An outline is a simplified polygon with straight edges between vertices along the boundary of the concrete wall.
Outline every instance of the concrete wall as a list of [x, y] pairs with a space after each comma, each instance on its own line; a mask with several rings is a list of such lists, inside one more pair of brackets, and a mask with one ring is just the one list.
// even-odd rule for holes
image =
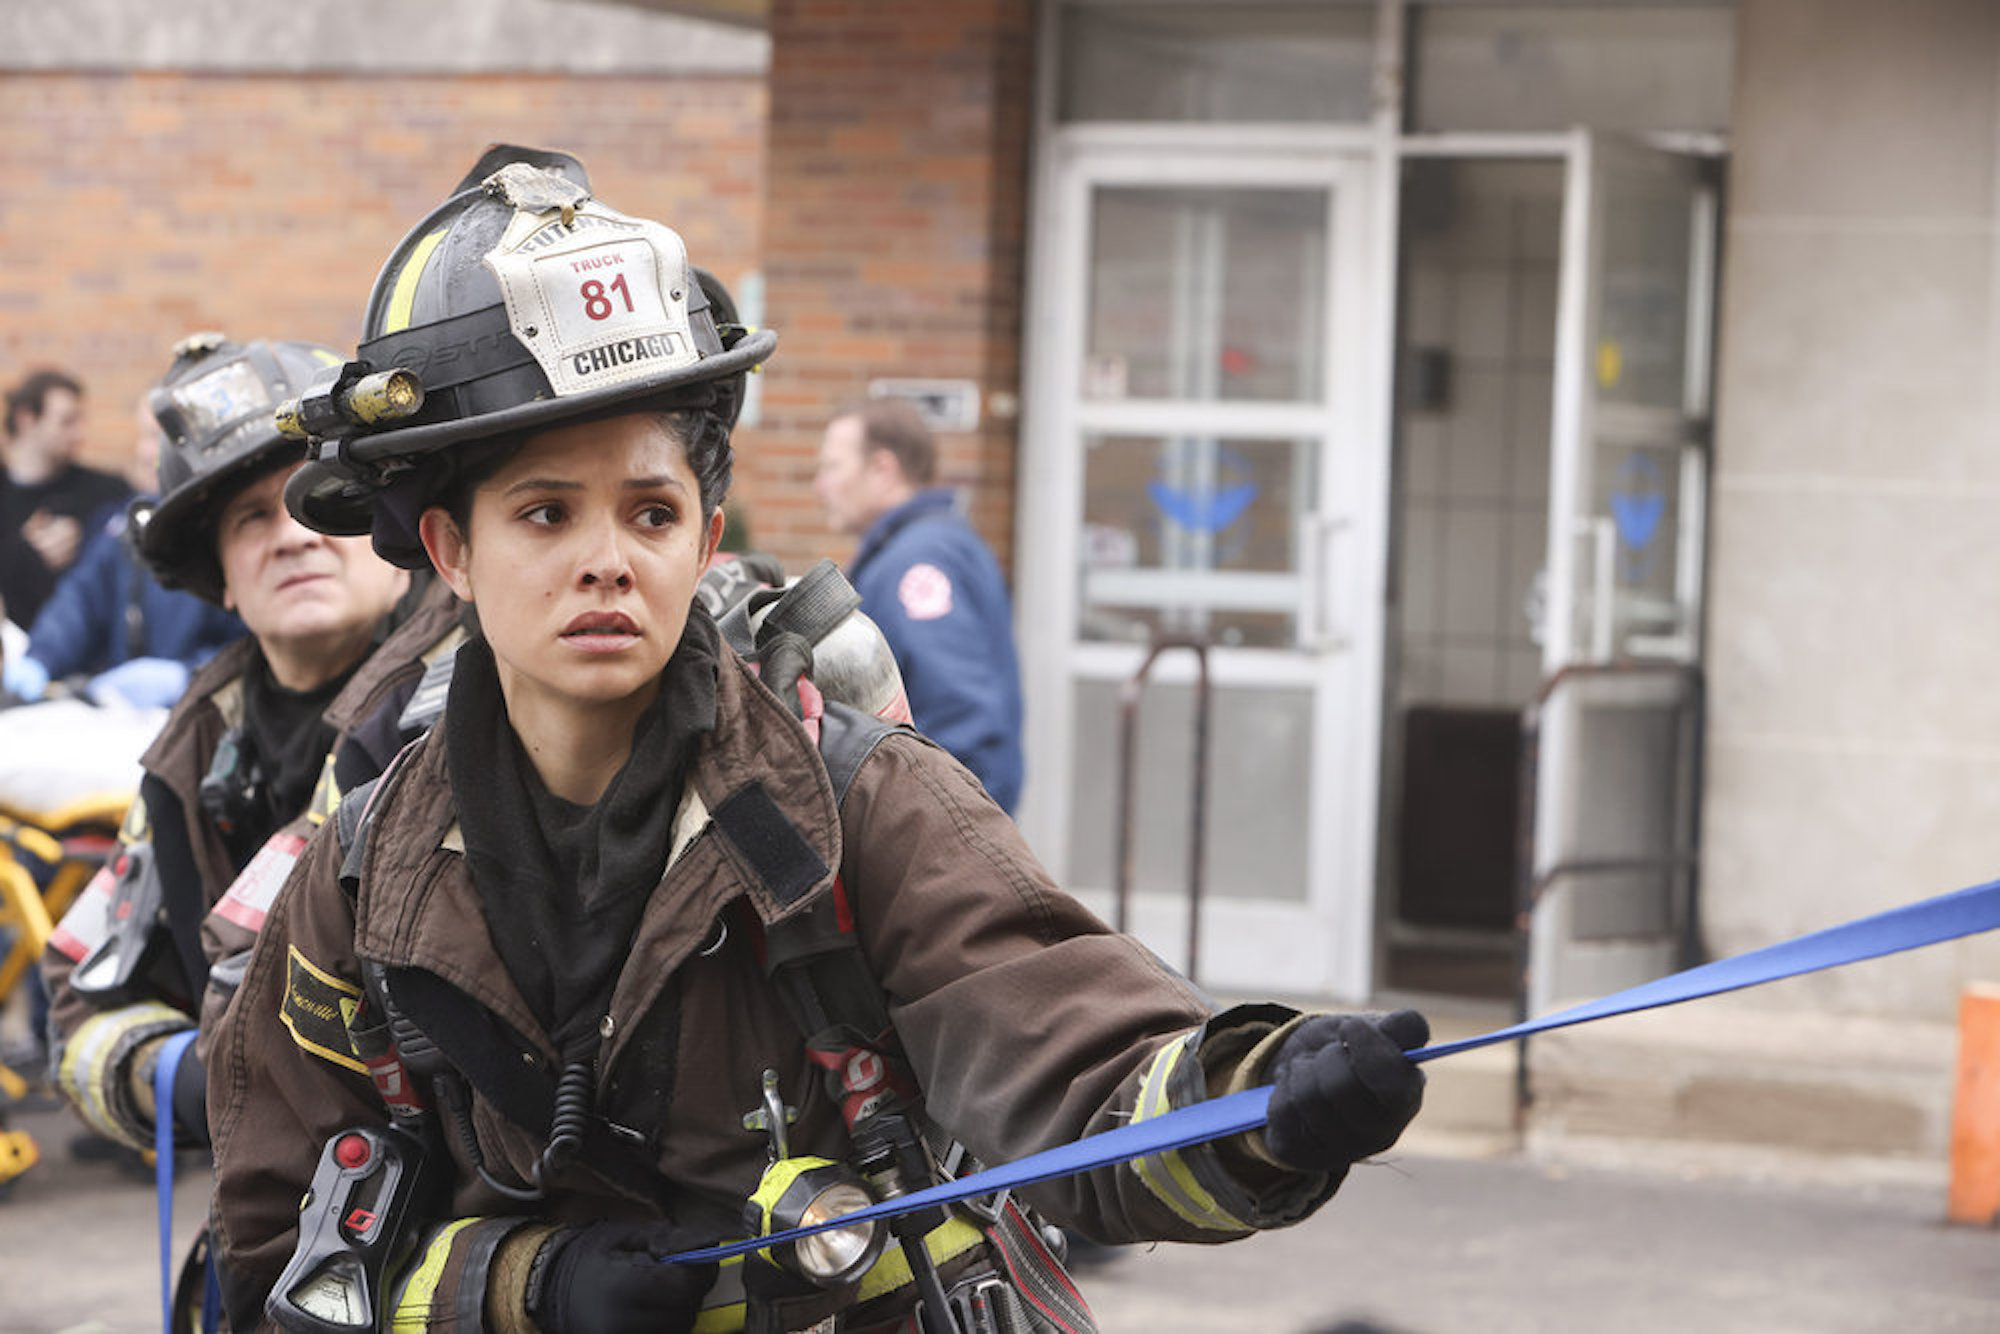
[[[1741, 7], [1721, 326], [1708, 620], [1711, 681], [1703, 904], [1710, 948], [1725, 955], [2000, 874], [2000, 428], [1996, 164], [2000, 164], [2000, 8], [1985, 0], [1745, 0]], [[1761, 1005], [1949, 1021], [1964, 981], [2000, 977], [2000, 940], [1990, 937], [1845, 969], [1756, 993]]]

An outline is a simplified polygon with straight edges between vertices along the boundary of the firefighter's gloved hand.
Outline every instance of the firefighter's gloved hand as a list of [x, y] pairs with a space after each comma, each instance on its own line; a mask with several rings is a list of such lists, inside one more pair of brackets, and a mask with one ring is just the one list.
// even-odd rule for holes
[[717, 1277], [717, 1265], [663, 1264], [660, 1257], [707, 1244], [709, 1240], [666, 1221], [646, 1222], [602, 1222], [560, 1230], [543, 1245], [527, 1295], [528, 1313], [546, 1334], [683, 1334], [692, 1330], [703, 1298]]
[[1282, 1044], [1271, 1061], [1272, 1092], [1264, 1135], [1269, 1153], [1285, 1165], [1300, 1171], [1341, 1172], [1351, 1163], [1389, 1149], [1421, 1107], [1426, 1074], [1403, 1054], [1429, 1042], [1429, 1025], [1416, 1010], [1400, 1010], [1388, 1014], [1320, 1015], [1303, 1022]]

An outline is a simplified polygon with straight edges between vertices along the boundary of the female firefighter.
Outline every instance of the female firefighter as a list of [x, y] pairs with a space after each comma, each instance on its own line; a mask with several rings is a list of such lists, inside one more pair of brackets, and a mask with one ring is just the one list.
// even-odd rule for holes
[[[341, 1330], [398, 1322], [516, 1330], [907, 1329], [921, 1300], [928, 1328], [1084, 1330], [1091, 1320], [1023, 1206], [1103, 1240], [1223, 1241], [1302, 1219], [1331, 1195], [1351, 1162], [1389, 1147], [1419, 1106], [1423, 1075], [1403, 1054], [1427, 1037], [1420, 1016], [1303, 1016], [1271, 1004], [1217, 1012], [1140, 945], [1109, 930], [1056, 887], [973, 777], [919, 735], [850, 711], [739, 657], [694, 595], [719, 538], [744, 375], [772, 353], [775, 335], [742, 329], [674, 231], [593, 199], [572, 160], [524, 153], [420, 222], [377, 278], [356, 360], [322, 381], [297, 412], [319, 443], [287, 497], [304, 522], [372, 537], [391, 560], [430, 565], [476, 612], [482, 636], [460, 649], [442, 721], [315, 838], [278, 899], [218, 1040], [209, 1092], [217, 1142], [216, 1233], [231, 1324]], [[996, 1163], [1252, 1084], [1276, 1082], [1267, 1130], [1041, 1185], [1012, 1200], [931, 1216], [886, 1253], [853, 1239], [713, 1267], [659, 1262], [677, 1249], [788, 1222], [821, 1170], [903, 1190], [974, 1159]], [[347, 407], [357, 386], [401, 403], [392, 419]]]

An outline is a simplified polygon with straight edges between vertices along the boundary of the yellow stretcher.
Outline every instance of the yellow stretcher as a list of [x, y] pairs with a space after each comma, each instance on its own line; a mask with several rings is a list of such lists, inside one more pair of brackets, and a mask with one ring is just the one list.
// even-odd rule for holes
[[[128, 792], [87, 797], [43, 813], [27, 813], [0, 805], [0, 936], [6, 943], [0, 954], [0, 1002], [5, 1002], [23, 984], [41, 955], [55, 924], [96, 872], [112, 857], [131, 797]], [[0, 1189], [36, 1164], [40, 1152], [27, 1133], [5, 1128], [4, 1105], [25, 1098], [29, 1083], [18, 1073], [0, 1062]]]

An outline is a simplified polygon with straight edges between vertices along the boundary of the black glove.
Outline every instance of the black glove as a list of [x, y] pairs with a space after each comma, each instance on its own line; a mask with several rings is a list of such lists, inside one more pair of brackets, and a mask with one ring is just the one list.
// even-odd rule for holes
[[1401, 1010], [1385, 1015], [1320, 1015], [1307, 1020], [1283, 1042], [1271, 1062], [1272, 1091], [1264, 1140], [1272, 1156], [1297, 1171], [1341, 1172], [1351, 1163], [1388, 1149], [1420, 1108], [1426, 1076], [1404, 1053], [1428, 1043], [1429, 1025], [1417, 1011]]
[[661, 1263], [661, 1257], [707, 1244], [707, 1239], [665, 1221], [644, 1222], [602, 1222], [560, 1230], [545, 1242], [535, 1261], [526, 1296], [529, 1316], [548, 1334], [685, 1334], [693, 1329], [702, 1299], [717, 1278], [717, 1264], [691, 1265]]

